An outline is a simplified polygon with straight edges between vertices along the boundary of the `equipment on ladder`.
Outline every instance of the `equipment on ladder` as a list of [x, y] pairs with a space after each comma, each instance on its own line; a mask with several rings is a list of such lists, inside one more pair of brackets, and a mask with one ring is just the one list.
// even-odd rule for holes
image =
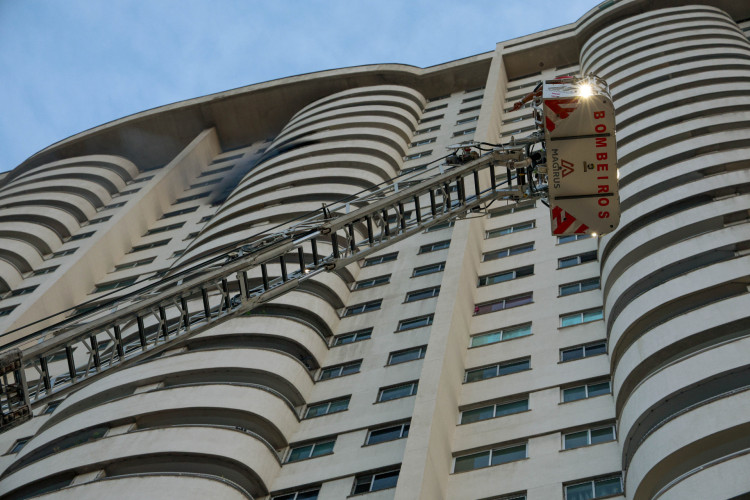
[[434, 225], [461, 218], [486, 209], [492, 202], [540, 199], [551, 208], [553, 234], [608, 232], [615, 228], [619, 219], [615, 155], [613, 107], [605, 83], [591, 76], [584, 79], [544, 81], [542, 94], [532, 96], [541, 130], [503, 146], [472, 142], [458, 146], [443, 164], [398, 177], [389, 184], [342, 203], [330, 205], [282, 231], [264, 235], [223, 254], [222, 261], [208, 260], [191, 268], [188, 274], [169, 275], [156, 284], [127, 295], [116, 302], [16, 340], [8, 346], [17, 349], [0, 356], [0, 432], [31, 417], [31, 404], [64, 395], [104, 374], [132, 365], [165, 350], [179, 347], [189, 338], [231, 318], [244, 314], [292, 289], [321, 272], [339, 269]]

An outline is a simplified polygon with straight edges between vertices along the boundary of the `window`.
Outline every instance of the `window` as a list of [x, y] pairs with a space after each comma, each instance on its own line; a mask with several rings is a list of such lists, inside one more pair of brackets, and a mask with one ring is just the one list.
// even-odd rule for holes
[[231, 165], [229, 166], [215, 169], [204, 172], [202, 172], [199, 176], [199, 177], [203, 177], [211, 175], [218, 173], [227, 171], [231, 170], [234, 166], [235, 165]]
[[130, 253], [133, 253], [153, 248], [164, 246], [169, 243], [170, 239], [165, 239], [167, 240], [162, 240], [146, 244], [138, 245], [133, 247]]
[[458, 114], [461, 114], [481, 109], [481, 105], [474, 105], [476, 106], [472, 106], [459, 110]]
[[505, 416], [521, 412], [528, 411], [528, 398], [504, 403], [500, 403], [486, 406], [461, 412], [461, 424], [466, 424], [489, 419]]
[[74, 235], [69, 238], [69, 241], [72, 241], [84, 239], [91, 237], [95, 232], [96, 231], [92, 231], [90, 232], [82, 233]]
[[524, 244], [511, 247], [509, 247], [494, 251], [485, 253], [483, 255], [483, 261], [488, 261], [495, 260], [532, 251], [534, 250], [534, 242]]
[[499, 273], [479, 277], [478, 286], [485, 286], [503, 282], [531, 275], [534, 273], [534, 266], [531, 265]]
[[409, 382], [409, 383], [383, 388], [379, 389], [377, 402], [384, 402], [402, 398], [412, 396], [417, 393], [418, 381]]
[[[510, 123], [514, 123], [525, 120], [526, 119], [530, 119], [534, 116], [531, 114], [527, 114], [529, 115], [520, 116], [513, 118], [505, 120], [502, 120], [502, 124], [505, 125]], [[510, 98], [510, 100], [506, 99], [506, 102], [511, 102], [515, 100], [520, 100], [521, 96], [516, 96], [518, 97]]]
[[615, 440], [615, 429], [614, 425], [609, 425], [603, 427], [588, 429], [576, 432], [568, 433], [563, 435], [563, 449], [567, 450], [611, 441]]
[[488, 214], [490, 218], [506, 215], [526, 210], [536, 208], [536, 201], [523, 201], [525, 202], [520, 202], [510, 205], [498, 208], [491, 211]]
[[535, 228], [535, 221], [526, 222], [493, 230], [487, 231], [486, 238], [492, 238], [513, 233], [531, 229]]
[[50, 403], [49, 403], [45, 409], [42, 414], [45, 415], [53, 413], [56, 409], [62, 402], [63, 401], [55, 401]]
[[610, 381], [605, 381], [603, 382], [598, 382], [567, 388], [562, 390], [562, 398], [563, 402], [569, 402], [589, 398], [611, 393]]
[[399, 470], [392, 470], [374, 474], [360, 475], [355, 477], [351, 495], [387, 489], [395, 487], [397, 483], [399, 474]]
[[128, 278], [103, 284], [97, 285], [93, 293], [98, 293], [102, 292], [132, 285], [137, 281], [138, 276]]
[[375, 300], [359, 304], [352, 306], [346, 308], [343, 315], [345, 317], [360, 314], [371, 311], [380, 309], [382, 299]]
[[515, 326], [471, 336], [470, 347], [474, 347], [486, 345], [525, 336], [531, 335], [532, 332], [531, 323]]
[[232, 160], [241, 158], [244, 154], [245, 153], [238, 153], [240, 154], [236, 154], [220, 158], [216, 158], [210, 163], [213, 164], [220, 163]]
[[468, 98], [463, 99], [462, 102], [463, 103], [479, 100], [484, 98], [482, 93], [481, 95], [479, 95]]
[[390, 278], [391, 274], [368, 279], [355, 282], [353, 289], [356, 290], [360, 290], [369, 288], [377, 286], [383, 284], [389, 283]]
[[366, 329], [354, 332], [343, 334], [335, 337], [334, 340], [333, 346], [338, 346], [369, 339], [371, 338], [372, 328]]
[[28, 443], [32, 436], [28, 436], [17, 440], [15, 442], [11, 448], [7, 453], [8, 454], [12, 454], [17, 453]]
[[189, 233], [183, 240], [184, 241], [190, 240], [196, 238], [199, 234], [199, 232], [191, 232], [193, 233]]
[[404, 423], [379, 429], [370, 430], [366, 439], [365, 445], [372, 445], [408, 437], [410, 423]]
[[404, 320], [400, 320], [397, 331], [402, 331], [431, 325], [433, 321], [433, 314]]
[[597, 251], [591, 251], [582, 254], [571, 256], [566, 257], [558, 259], [558, 268], [565, 268], [579, 265], [585, 263], [595, 261], [597, 260]]
[[410, 143], [410, 147], [416, 147], [436, 142], [436, 138], [434, 136], [433, 138], [429, 138], [420, 140], [415, 142]]
[[32, 293], [38, 286], [39, 285], [35, 285], [33, 286], [32, 286], [21, 288], [16, 289], [11, 292], [10, 295], [12, 297], [24, 295]]
[[560, 316], [560, 326], [563, 327], [571, 326], [603, 319], [603, 311], [601, 307], [593, 309], [575, 313], [568, 314]]
[[162, 215], [161, 219], [169, 218], [185, 214], [191, 213], [199, 209], [198, 205], [193, 207], [187, 208], [179, 210], [168, 212]]
[[583, 292], [600, 288], [600, 278], [596, 277], [596, 278], [589, 279], [562, 285], [559, 286], [559, 295], [564, 296]]
[[431, 107], [424, 110], [423, 113], [427, 113], [435, 111], [440, 109], [444, 109], [447, 108], [448, 104], [446, 103], [444, 104], [443, 104]]
[[180, 198], [177, 199], [174, 203], [174, 204], [178, 204], [202, 198], [207, 197], [210, 195], [211, 191], [206, 191], [208, 192], [205, 192]]
[[434, 273], [444, 271], [446, 262], [442, 262], [419, 267], [413, 270], [412, 277], [417, 277]]
[[304, 445], [291, 447], [289, 455], [286, 462], [289, 463], [325, 455], [332, 454], [335, 443], [335, 439]]
[[605, 497], [623, 493], [621, 475], [615, 475], [573, 484], [565, 485], [565, 500], [587, 500]]
[[454, 137], [471, 134], [475, 132], [477, 128], [468, 128], [470, 129], [466, 129], [454, 132], [452, 135]]
[[445, 222], [438, 224], [434, 225], [426, 229], [426, 232], [431, 232], [445, 229], [453, 227], [455, 225], [455, 221], [447, 221], [449, 222]]
[[199, 221], [199, 223], [204, 223], [212, 219], [213, 216], [211, 215], [210, 215], [202, 217]]
[[96, 224], [108, 221], [113, 216], [103, 216], [105, 217], [101, 217], [89, 220], [88, 225]]
[[305, 418], [311, 418], [347, 410], [350, 399], [350, 395], [346, 397], [324, 402], [309, 405], [305, 414]]
[[340, 377], [346, 375], [357, 373], [360, 371], [361, 363], [362, 359], [357, 361], [333, 366], [322, 369], [319, 378], [320, 381]]
[[406, 295], [405, 302], [411, 302], [430, 298], [437, 297], [440, 291], [440, 286], [409, 292]]
[[456, 123], [456, 125], [460, 125], [472, 122], [478, 120], [478, 116], [474, 116], [472, 117], [471, 117], [459, 120]]
[[310, 490], [299, 491], [273, 496], [270, 500], [317, 500], [320, 488], [308, 489]]
[[527, 458], [527, 446], [525, 442], [524, 444], [495, 449], [463, 456], [459, 456], [455, 458], [454, 467], [454, 473], [458, 473], [511, 462]]
[[436, 115], [431, 117], [423, 118], [420, 120], [419, 121], [420, 125], [422, 123], [439, 120], [443, 118], [444, 116], [444, 114], [440, 114], [442, 115]]
[[441, 126], [437, 125], [438, 126], [434, 126], [418, 130], [414, 132], [414, 135], [419, 135], [439, 130]]
[[387, 262], [393, 261], [397, 259], [398, 251], [393, 253], [387, 254], [375, 257], [365, 259], [364, 263], [362, 267], [367, 267], [380, 264]]
[[387, 364], [388, 366], [425, 358], [424, 357], [428, 346], [424, 345], [422, 346], [391, 352], [389, 356]]
[[102, 207], [101, 210], [106, 210], [120, 207], [124, 206], [127, 202], [120, 202], [116, 203], [113, 203]]
[[53, 266], [45, 268], [44, 268], [33, 271], [32, 276], [36, 276], [48, 274], [53, 272], [60, 266]]
[[0, 310], [0, 317], [7, 316], [11, 314], [13, 310], [17, 307], [17, 305], [13, 305], [15, 306], [8, 307], [1, 309]]
[[560, 350], [560, 360], [563, 362], [580, 359], [606, 353], [606, 341], [602, 341], [572, 348], [564, 349]]
[[135, 179], [131, 182], [134, 183], [139, 183], [146, 182], [150, 180], [155, 176], [151, 175], [150, 176], [146, 176], [141, 178]]
[[527, 293], [495, 300], [487, 303], [475, 305], [474, 315], [480, 315], [516, 307], [531, 303], [533, 302], [533, 292], [527, 292]]
[[449, 248], [450, 244], [450, 240], [446, 240], [437, 242], [421, 246], [418, 253], [420, 254], [427, 253], [440, 250]]
[[519, 360], [515, 360], [478, 368], [474, 369], [465, 370], [465, 383], [469, 383], [506, 375], [528, 370], [530, 369], [530, 358], [527, 358]]
[[562, 244], [585, 239], [591, 238], [593, 236], [590, 234], [575, 234], [571, 235], [557, 236], [557, 244]]
[[144, 236], [146, 236], [180, 228], [184, 226], [185, 222], [180, 222], [182, 223], [177, 223], [148, 230]]
[[406, 175], [417, 171], [424, 170], [429, 166], [429, 162], [428, 164], [424, 164], [402, 170], [401, 175]]
[[448, 98], [452, 95], [448, 94], [446, 95], [445, 95], [428, 99], [428, 102], [432, 102]]
[[424, 157], [428, 156], [432, 154], [432, 150], [428, 150], [426, 151], [425, 151], [409, 155], [408, 155], [404, 157], [404, 161], [407, 161]]
[[136, 189], [132, 189], [120, 192], [119, 195], [120, 196], [124, 196], [136, 193], [137, 192], [141, 189], [139, 188], [134, 188]]
[[215, 179], [214, 179], [194, 184], [190, 185], [189, 189], [193, 189], [215, 184], [220, 182], [222, 180], [219, 178]]
[[51, 257], [51, 258], [55, 258], [59, 257], [73, 254], [77, 249], [78, 248], [71, 248], [73, 249], [61, 250], [63, 251], [54, 252]]
[[182, 256], [185, 252], [185, 250], [179, 250], [174, 252], [173, 252], [170, 258], [176, 258]]

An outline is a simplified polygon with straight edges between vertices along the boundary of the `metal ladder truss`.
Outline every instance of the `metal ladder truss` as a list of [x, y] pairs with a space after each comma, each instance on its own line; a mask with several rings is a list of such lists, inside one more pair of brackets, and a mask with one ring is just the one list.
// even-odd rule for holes
[[0, 432], [31, 416], [31, 407], [60, 396], [97, 378], [102, 374], [135, 364], [162, 351], [179, 347], [187, 339], [221, 322], [245, 313], [296, 287], [302, 282], [320, 273], [345, 266], [436, 224], [462, 217], [498, 199], [516, 200], [542, 197], [541, 191], [529, 189], [529, 185], [501, 186], [497, 179], [500, 167], [511, 180], [514, 169], [529, 164], [521, 145], [508, 148], [499, 148], [460, 165], [442, 164], [406, 177], [347, 203], [332, 207], [320, 214], [231, 252], [221, 265], [212, 264], [191, 274], [189, 278], [166, 278], [157, 289], [129, 298], [127, 303], [114, 309], [96, 310], [61, 328], [49, 328], [14, 342], [15, 348], [6, 360], [0, 356]]

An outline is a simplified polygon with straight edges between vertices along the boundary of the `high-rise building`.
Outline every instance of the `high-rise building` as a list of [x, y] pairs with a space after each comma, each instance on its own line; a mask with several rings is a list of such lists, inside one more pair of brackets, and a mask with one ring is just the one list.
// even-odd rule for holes
[[[0, 495], [4, 498], [126, 498], [385, 499], [743, 499], [750, 493], [750, 101], [750, 3], [736, 0], [607, 0], [572, 24], [500, 43], [492, 51], [424, 69], [394, 64], [339, 69], [267, 82], [154, 109], [114, 121], [52, 145], [0, 178], [0, 339], [5, 347], [71, 314], [109, 315], [115, 308], [102, 306], [113, 296], [218, 255], [257, 234], [360, 191], [422, 171], [462, 141], [505, 143], [535, 130], [531, 109], [512, 106], [541, 80], [565, 74], [595, 74], [608, 81], [616, 108], [622, 220], [616, 232], [602, 237], [550, 236], [549, 209], [533, 202], [496, 203], [484, 213], [437, 226], [335, 272], [322, 274], [249, 314], [225, 321], [140, 363], [103, 374], [77, 390], [55, 394], [56, 380], [43, 381], [28, 371], [29, 387], [51, 386], [33, 407], [34, 418], [0, 434]], [[103, 356], [135, 346], [97, 337], [88, 346]], [[66, 351], [44, 361], [65, 364]], [[79, 348], [76, 360], [93, 357]]]

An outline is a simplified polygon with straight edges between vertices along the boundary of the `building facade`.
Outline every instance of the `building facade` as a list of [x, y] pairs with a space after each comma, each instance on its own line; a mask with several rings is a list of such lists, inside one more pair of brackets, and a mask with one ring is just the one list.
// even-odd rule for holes
[[355, 67], [287, 78], [145, 111], [76, 135], [40, 152], [0, 178], [0, 323], [3, 345], [172, 271], [210, 259], [254, 235], [353, 194], [426, 168], [462, 141], [506, 142], [535, 130], [529, 107], [514, 111], [513, 104], [543, 79], [565, 74], [595, 74], [608, 81], [616, 108], [622, 220], [616, 232], [599, 238], [551, 237], [548, 208], [531, 202], [497, 203], [484, 213], [434, 227], [337, 272], [324, 274], [248, 315], [231, 319], [145, 362], [104, 375], [73, 393], [36, 403], [33, 419], [0, 435], [0, 494], [5, 498], [139, 498], [374, 499], [639, 499], [734, 498], [750, 494], [750, 253], [750, 4], [728, 0], [681, 1], [611, 0], [598, 5], [573, 24], [500, 43], [492, 51], [424, 69], [399, 65]]

